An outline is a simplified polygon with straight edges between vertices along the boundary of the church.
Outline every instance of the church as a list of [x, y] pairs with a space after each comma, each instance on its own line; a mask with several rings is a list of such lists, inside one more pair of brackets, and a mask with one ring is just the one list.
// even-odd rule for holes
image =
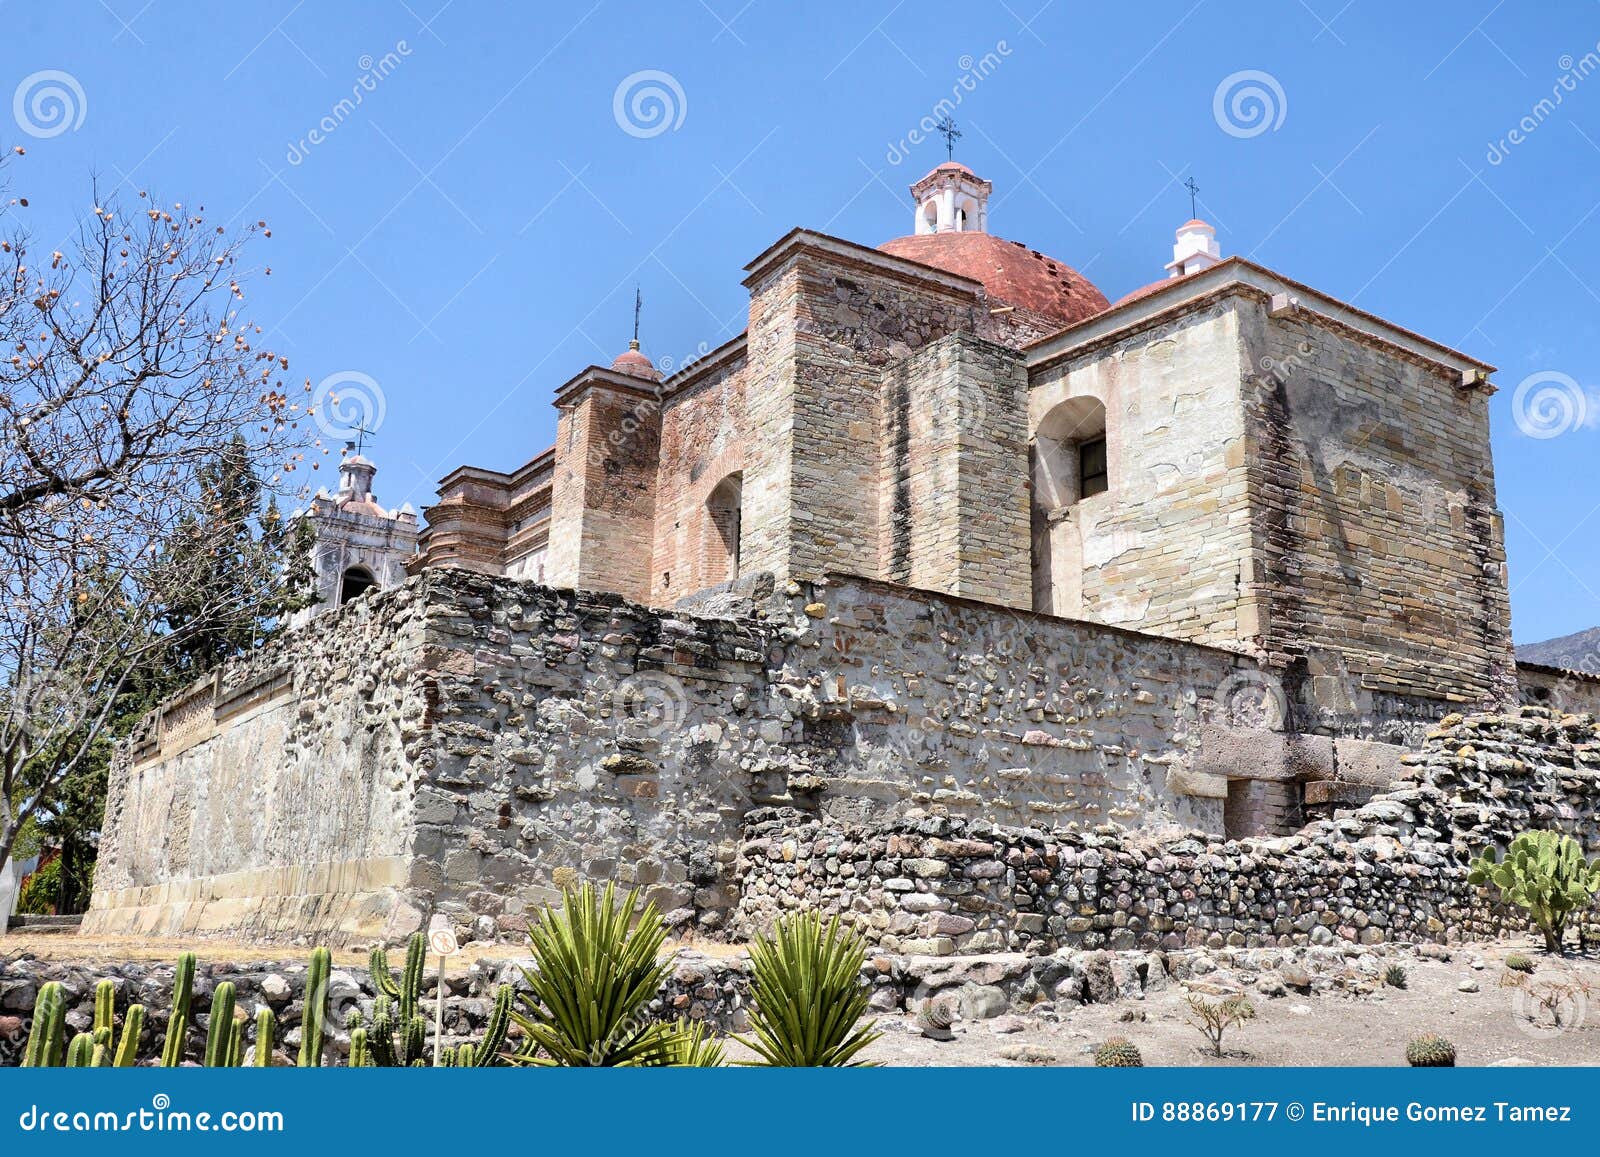
[[[949, 160], [910, 186], [910, 232], [874, 247], [800, 228], [786, 234], [745, 266], [749, 327], [739, 336], [665, 378], [634, 341], [608, 366], [589, 366], [555, 389], [557, 441], [509, 472], [464, 464], [444, 478], [419, 534], [409, 512], [396, 512], [388, 528], [322, 518], [324, 598], [442, 566], [618, 595], [656, 607], [691, 604], [757, 573], [781, 583], [839, 573], [1194, 642], [1243, 648], [1280, 668], [1294, 698], [1329, 677], [1379, 715], [1436, 714], [1427, 704], [1508, 702], [1516, 697], [1504, 549], [1489, 442], [1490, 365], [1240, 257], [1223, 258], [1213, 227], [1195, 218], [1182, 224], [1160, 276], [1114, 300], [1066, 261], [990, 231], [991, 182]], [[346, 462], [346, 510], [370, 503], [371, 463]]]

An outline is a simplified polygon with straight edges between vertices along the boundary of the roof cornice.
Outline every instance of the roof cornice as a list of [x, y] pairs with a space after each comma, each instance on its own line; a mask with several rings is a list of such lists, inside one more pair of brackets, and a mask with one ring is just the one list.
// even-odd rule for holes
[[742, 283], [748, 289], [786, 262], [803, 255], [812, 255], [867, 267], [875, 271], [923, 285], [935, 285], [946, 290], [968, 295], [977, 295], [984, 290], [980, 281], [842, 239], [803, 228], [795, 228], [785, 235], [745, 266], [746, 276]]
[[1326, 318], [1339, 325], [1460, 373], [1464, 382], [1492, 373], [1496, 367], [1422, 336], [1236, 255], [1200, 273], [1178, 278], [1144, 296], [1080, 321], [1024, 347], [1029, 370], [1044, 368], [1089, 346], [1131, 331], [1204, 300], [1238, 290], [1252, 290], [1269, 298], [1286, 297], [1293, 308]]
[[583, 393], [598, 389], [652, 401], [659, 401], [660, 387], [658, 383], [598, 366], [590, 365], [556, 389], [553, 404], [559, 408], [574, 404]]

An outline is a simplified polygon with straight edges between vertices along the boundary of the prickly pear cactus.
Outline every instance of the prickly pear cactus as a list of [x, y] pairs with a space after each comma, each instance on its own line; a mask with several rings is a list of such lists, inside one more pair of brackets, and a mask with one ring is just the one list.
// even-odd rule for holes
[[1468, 880], [1475, 885], [1492, 885], [1498, 888], [1503, 901], [1525, 909], [1544, 936], [1547, 950], [1560, 955], [1569, 916], [1590, 906], [1600, 888], [1600, 858], [1586, 862], [1580, 842], [1553, 830], [1521, 833], [1512, 842], [1503, 860], [1497, 860], [1494, 849], [1487, 849], [1470, 865]]

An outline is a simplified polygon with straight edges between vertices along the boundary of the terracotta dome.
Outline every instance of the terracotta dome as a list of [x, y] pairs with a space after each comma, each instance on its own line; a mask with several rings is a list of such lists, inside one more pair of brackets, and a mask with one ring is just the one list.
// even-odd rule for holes
[[637, 341], [631, 341], [628, 349], [616, 358], [610, 367], [613, 371], [651, 381], [660, 381], [661, 376], [648, 357], [641, 353]]
[[1109, 308], [1108, 299], [1092, 282], [1065, 263], [1013, 242], [979, 231], [952, 231], [899, 237], [880, 246], [880, 251], [980, 281], [995, 302], [1017, 306], [1070, 325]]

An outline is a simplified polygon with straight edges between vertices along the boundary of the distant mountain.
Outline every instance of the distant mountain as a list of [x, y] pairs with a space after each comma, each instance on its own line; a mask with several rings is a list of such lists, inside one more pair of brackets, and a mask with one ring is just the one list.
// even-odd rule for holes
[[1516, 659], [1600, 675], [1600, 626], [1584, 631], [1536, 643], [1520, 645], [1515, 648]]

